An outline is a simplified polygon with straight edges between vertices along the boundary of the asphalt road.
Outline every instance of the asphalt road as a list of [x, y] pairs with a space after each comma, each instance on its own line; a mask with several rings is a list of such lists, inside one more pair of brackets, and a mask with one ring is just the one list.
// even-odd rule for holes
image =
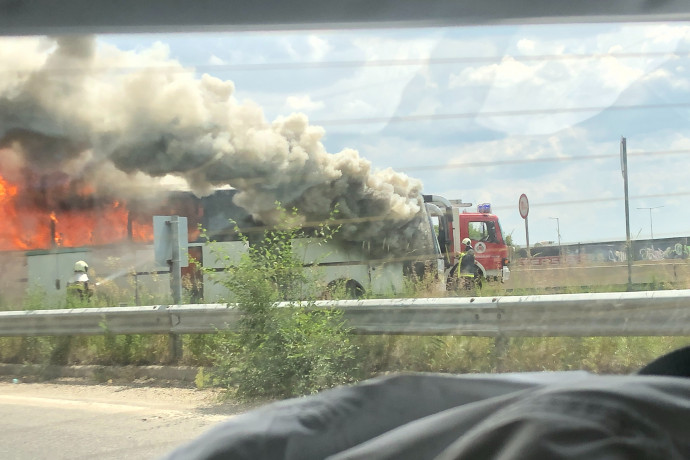
[[64, 381], [56, 383], [15, 383], [5, 380], [0, 385], [0, 458], [7, 460], [16, 459], [156, 459], [213, 426], [237, 413], [244, 411], [246, 407], [229, 403], [218, 404], [217, 393], [186, 388], [167, 388], [130, 385], [88, 385]]

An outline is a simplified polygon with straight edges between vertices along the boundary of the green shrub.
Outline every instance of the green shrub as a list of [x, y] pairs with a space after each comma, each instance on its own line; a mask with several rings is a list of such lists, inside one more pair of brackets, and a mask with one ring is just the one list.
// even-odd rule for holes
[[[230, 264], [216, 281], [225, 286], [232, 295], [242, 315], [237, 333], [219, 333], [216, 337], [214, 379], [216, 383], [244, 398], [263, 397], [285, 397], [306, 394], [337, 385], [354, 381], [358, 376], [357, 349], [352, 343], [348, 328], [344, 324], [341, 312], [325, 309], [316, 309], [310, 301], [315, 296], [314, 281], [293, 251], [292, 240], [303, 233], [296, 224], [296, 212], [289, 214], [282, 210], [285, 224], [279, 228], [267, 229], [261, 242], [252, 244], [236, 264]], [[324, 224], [310, 231], [310, 237], [315, 235], [325, 241], [331, 238], [335, 230]]]

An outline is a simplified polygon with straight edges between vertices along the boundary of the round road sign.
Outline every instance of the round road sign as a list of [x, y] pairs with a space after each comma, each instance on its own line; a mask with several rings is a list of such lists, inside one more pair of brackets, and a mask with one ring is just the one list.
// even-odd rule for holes
[[522, 194], [519, 199], [519, 211], [522, 218], [525, 219], [527, 218], [529, 211], [529, 203], [526, 195]]

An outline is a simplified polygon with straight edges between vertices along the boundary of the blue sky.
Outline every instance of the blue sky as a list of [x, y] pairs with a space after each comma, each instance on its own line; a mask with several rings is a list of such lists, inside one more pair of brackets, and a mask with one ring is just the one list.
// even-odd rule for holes
[[474, 203], [491, 202], [505, 229], [519, 245], [525, 242], [524, 223], [516, 208], [522, 192], [530, 198], [530, 243], [556, 239], [556, 216], [563, 242], [625, 239], [623, 184], [618, 157], [620, 136], [628, 138], [631, 237], [648, 238], [650, 233], [649, 210], [636, 208], [664, 206], [653, 211], [654, 237], [690, 236], [690, 217], [685, 204], [690, 196], [687, 174], [690, 155], [690, 25], [683, 23], [665, 24], [624, 24], [509, 26], [391, 30], [368, 30], [207, 34], [100, 36], [99, 43], [137, 54], [154, 53], [193, 69], [198, 77], [205, 73], [234, 83], [236, 100], [255, 102], [268, 121], [297, 111], [307, 115], [311, 123], [325, 127], [323, 142], [329, 153], [352, 147], [379, 169], [392, 168], [422, 180], [425, 191]]

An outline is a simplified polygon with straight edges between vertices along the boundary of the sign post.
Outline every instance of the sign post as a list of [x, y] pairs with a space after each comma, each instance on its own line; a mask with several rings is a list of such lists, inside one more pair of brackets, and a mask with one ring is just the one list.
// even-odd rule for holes
[[[181, 301], [181, 266], [188, 266], [188, 242], [187, 217], [171, 216], [153, 216], [154, 238], [154, 255], [156, 264], [160, 267], [170, 267], [170, 282], [173, 304], [180, 305]], [[182, 349], [181, 339], [179, 335], [170, 333], [169, 338], [169, 352], [171, 362], [175, 362], [181, 357]]]
[[528, 220], [529, 206], [529, 202], [527, 196], [523, 193], [519, 199], [519, 211], [522, 218], [524, 219], [525, 223], [526, 245], [528, 258], [531, 258], [531, 254], [529, 242]]
[[626, 229], [626, 254], [628, 270], [628, 291], [632, 291], [632, 280], [631, 276], [632, 268], [632, 248], [630, 234], [629, 211], [628, 177], [627, 158], [627, 143], [625, 137], [621, 137], [620, 146], [620, 152], [621, 170], [624, 182], [625, 213]]

